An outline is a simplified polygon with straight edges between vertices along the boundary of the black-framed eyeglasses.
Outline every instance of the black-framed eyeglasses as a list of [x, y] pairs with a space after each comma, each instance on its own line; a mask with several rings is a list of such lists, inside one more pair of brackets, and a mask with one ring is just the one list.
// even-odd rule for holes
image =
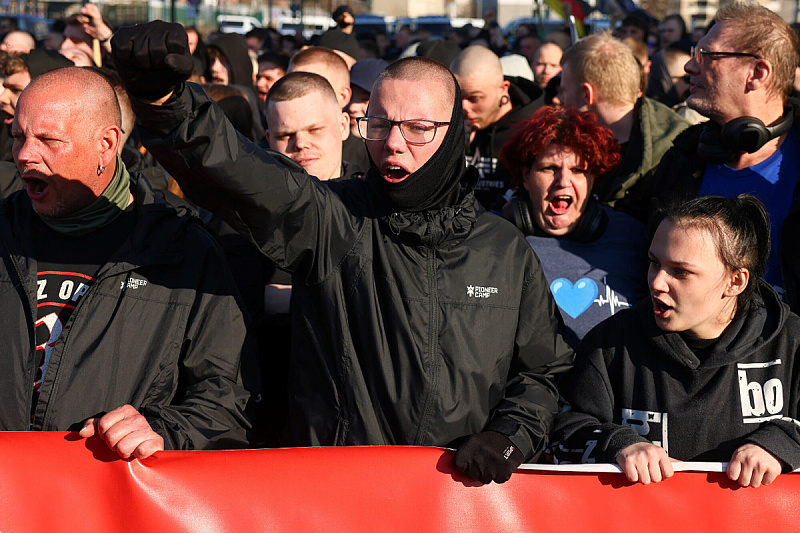
[[735, 52], [709, 51], [705, 50], [700, 47], [695, 46], [691, 48], [691, 57], [700, 65], [703, 61], [703, 57], [723, 57], [727, 56], [732, 57], [749, 57], [761, 60], [762, 58], [756, 54], [743, 52]]
[[396, 125], [399, 127], [401, 134], [406, 141], [413, 144], [426, 144], [433, 141], [438, 127], [449, 125], [451, 122], [440, 122], [422, 119], [409, 119], [400, 121], [396, 121], [378, 117], [361, 117], [357, 119], [359, 133], [365, 139], [371, 141], [383, 141], [388, 137], [392, 127]]

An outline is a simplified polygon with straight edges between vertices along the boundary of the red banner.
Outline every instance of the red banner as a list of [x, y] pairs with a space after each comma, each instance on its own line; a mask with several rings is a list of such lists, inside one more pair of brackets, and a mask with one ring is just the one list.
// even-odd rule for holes
[[720, 472], [679, 472], [669, 481], [647, 486], [630, 484], [621, 473], [572, 472], [556, 467], [518, 470], [506, 484], [481, 485], [453, 470], [450, 451], [434, 448], [402, 447], [363, 447], [225, 451], [161, 452], [143, 461], [120, 459], [97, 438], [81, 440], [73, 434], [3, 432], [0, 441], [0, 533], [71, 531], [127, 532], [322, 531], [369, 532], [445, 532], [452, 531], [567, 532], [632, 531], [682, 533], [688, 531], [796, 532], [800, 521], [800, 475], [782, 474], [771, 486], [743, 490]]

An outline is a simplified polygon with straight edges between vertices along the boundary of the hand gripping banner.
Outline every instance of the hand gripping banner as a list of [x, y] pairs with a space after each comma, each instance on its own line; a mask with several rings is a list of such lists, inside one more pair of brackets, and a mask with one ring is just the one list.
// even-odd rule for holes
[[645, 531], [649, 533], [698, 531], [741, 532], [797, 532], [800, 528], [800, 475], [783, 474], [770, 486], [747, 490], [728, 480], [718, 463], [715, 472], [680, 471], [671, 480], [647, 486], [631, 484], [618, 471], [598, 472], [581, 467], [562, 468], [537, 465], [516, 471], [507, 483], [484, 485], [467, 478], [452, 468], [452, 450], [417, 447], [364, 447], [221, 451], [166, 451], [142, 461], [121, 459], [96, 437], [82, 441], [74, 433], [1, 432], [0, 437], [0, 533], [77, 531], [128, 532], [329, 532], [559, 532]]

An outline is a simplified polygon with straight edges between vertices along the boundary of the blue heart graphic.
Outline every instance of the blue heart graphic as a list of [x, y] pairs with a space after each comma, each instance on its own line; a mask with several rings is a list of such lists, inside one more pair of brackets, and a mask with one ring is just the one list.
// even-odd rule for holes
[[560, 277], [551, 283], [550, 288], [557, 304], [564, 312], [574, 319], [580, 315], [591, 306], [598, 294], [598, 289], [597, 285], [593, 280], [586, 278], [579, 279], [574, 286], [569, 280]]

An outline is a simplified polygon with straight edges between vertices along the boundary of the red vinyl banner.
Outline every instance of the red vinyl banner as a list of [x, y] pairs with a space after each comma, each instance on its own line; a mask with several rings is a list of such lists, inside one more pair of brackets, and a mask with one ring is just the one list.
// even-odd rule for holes
[[0, 533], [78, 531], [105, 532], [216, 532], [293, 531], [390, 532], [561, 532], [643, 531], [649, 533], [699, 531], [739, 532], [796, 532], [800, 523], [800, 475], [784, 474], [768, 487], [745, 489], [728, 480], [723, 472], [678, 472], [671, 480], [647, 486], [629, 483], [620, 472], [574, 472], [558, 467], [520, 469], [505, 484], [484, 485], [467, 478], [452, 467], [452, 450], [418, 447], [363, 447], [220, 451], [163, 451], [143, 461], [121, 459], [96, 437], [84, 441], [74, 434], [5, 432], [0, 433]]

